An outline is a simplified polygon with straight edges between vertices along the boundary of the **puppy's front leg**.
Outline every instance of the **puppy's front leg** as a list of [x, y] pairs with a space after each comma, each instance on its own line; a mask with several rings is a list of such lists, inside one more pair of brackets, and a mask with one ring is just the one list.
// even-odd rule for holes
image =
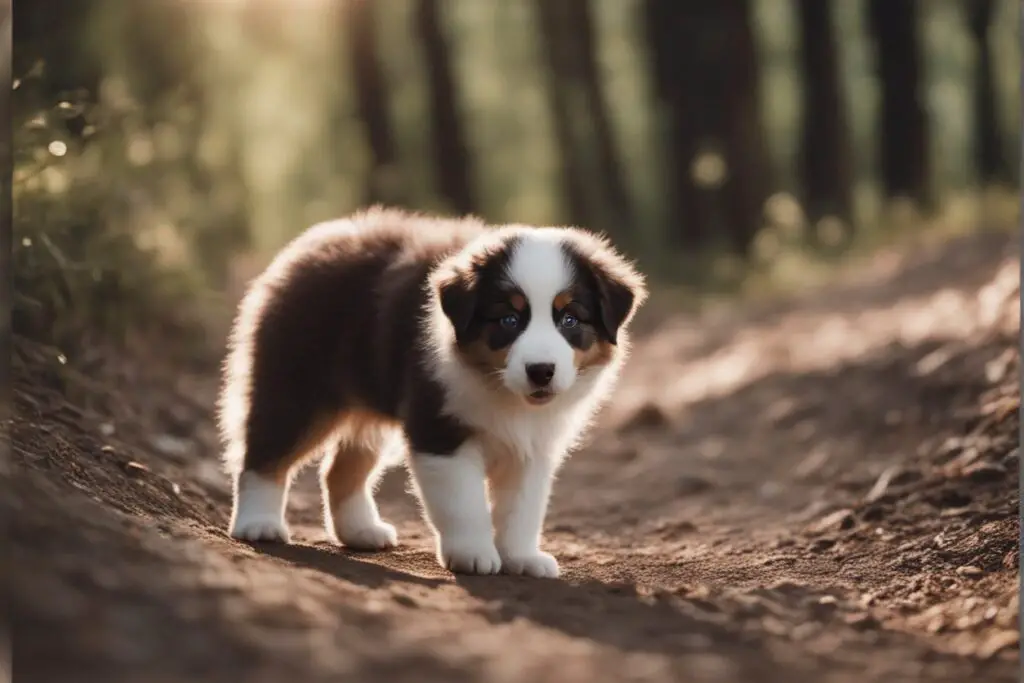
[[452, 572], [474, 574], [495, 574], [501, 569], [501, 560], [494, 543], [494, 535], [486, 493], [484, 461], [480, 447], [471, 440], [449, 455], [416, 454], [410, 455], [410, 469], [428, 521], [433, 526], [437, 541], [439, 562]]
[[559, 575], [559, 565], [553, 556], [540, 550], [541, 535], [557, 463], [546, 457], [509, 459], [495, 467], [490, 474], [491, 493], [493, 501], [493, 516], [498, 550], [501, 557], [503, 570], [507, 573], [554, 579]]

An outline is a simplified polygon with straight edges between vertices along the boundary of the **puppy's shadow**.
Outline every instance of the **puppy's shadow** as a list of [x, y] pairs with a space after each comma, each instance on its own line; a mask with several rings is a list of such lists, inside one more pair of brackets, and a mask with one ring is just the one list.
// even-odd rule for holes
[[449, 582], [443, 579], [426, 577], [367, 560], [371, 557], [386, 557], [387, 554], [352, 551], [324, 542], [312, 544], [250, 543], [250, 547], [263, 554], [275, 557], [296, 566], [314, 570], [366, 588], [378, 588], [395, 583], [410, 583], [432, 588]]
[[439, 577], [422, 576], [439, 573], [434, 555], [426, 549], [407, 546], [383, 553], [350, 551], [326, 542], [310, 544], [248, 543], [257, 551], [296, 566], [314, 570], [366, 588], [380, 588], [398, 582], [434, 588], [453, 583], [489, 606], [480, 613], [494, 625], [525, 619], [572, 636], [604, 643], [623, 650], [678, 655], [701, 652], [711, 647], [735, 653], [736, 647], [745, 651], [746, 659], [750, 657], [750, 644], [734, 629], [727, 628], [711, 614], [683, 601], [641, 596], [632, 584], [611, 584], [588, 576], [578, 568], [562, 579], [538, 579], [504, 575], [490, 576], [446, 575]]
[[496, 577], [457, 577], [456, 582], [476, 598], [497, 607], [484, 615], [493, 623], [499, 624], [525, 619], [572, 636], [603, 643], [624, 651], [656, 653], [679, 656], [703, 653], [712, 648], [726, 655], [743, 653], [736, 662], [768, 658], [768, 654], [745, 639], [737, 629], [724, 626], [719, 616], [703, 609], [693, 602], [664, 596], [641, 595], [634, 584], [626, 583], [608, 583], [592, 577], [578, 569], [559, 579], [539, 579], [501, 575]]
[[707, 661], [709, 653], [728, 663], [734, 680], [791, 681], [796, 673], [787, 662], [778, 660], [764, 638], [753, 638], [741, 620], [727, 618], [729, 610], [703, 599], [688, 599], [668, 594], [646, 595], [631, 583], [610, 583], [589, 575], [585, 566], [571, 567], [561, 579], [539, 579], [509, 576], [428, 575], [441, 573], [430, 549], [405, 546], [385, 553], [355, 552], [323, 542], [314, 544], [249, 544], [253, 549], [296, 566], [314, 570], [369, 589], [402, 583], [432, 588], [455, 584], [484, 604], [475, 612], [494, 625], [504, 625], [522, 619], [572, 637], [610, 646], [622, 652], [651, 653], [670, 657], [693, 676]]

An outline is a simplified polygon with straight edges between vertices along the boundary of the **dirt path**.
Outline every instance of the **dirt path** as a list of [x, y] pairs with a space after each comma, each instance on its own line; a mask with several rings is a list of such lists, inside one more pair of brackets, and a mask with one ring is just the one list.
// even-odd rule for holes
[[127, 359], [88, 369], [90, 381], [54, 361], [56, 353], [24, 344], [19, 347], [11, 495], [3, 497], [13, 541], [5, 578], [14, 615], [15, 681], [343, 681], [759, 681], [770, 682], [1016, 681], [1018, 649], [1017, 365], [1015, 356], [1018, 301], [1004, 296], [1017, 277], [1016, 245], [996, 234], [878, 262], [850, 281], [796, 300], [696, 316], [650, 316], [622, 387], [588, 447], [569, 462], [557, 486], [546, 542], [564, 566], [564, 581], [450, 576], [435, 567], [430, 542], [399, 472], [384, 481], [383, 513], [398, 526], [403, 543], [397, 552], [355, 555], [325, 543], [313, 478], [302, 476], [288, 511], [297, 540], [292, 546], [249, 547], [223, 537], [229, 500], [226, 480], [220, 475], [210, 411], [215, 385], [211, 366], [183, 372]]

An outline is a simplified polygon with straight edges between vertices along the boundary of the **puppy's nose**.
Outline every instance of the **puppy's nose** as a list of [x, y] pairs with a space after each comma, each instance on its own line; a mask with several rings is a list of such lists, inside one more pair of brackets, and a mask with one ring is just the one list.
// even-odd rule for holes
[[551, 363], [531, 363], [526, 365], [526, 373], [528, 378], [532, 384], [538, 387], [545, 387], [549, 385], [555, 373], [555, 365]]

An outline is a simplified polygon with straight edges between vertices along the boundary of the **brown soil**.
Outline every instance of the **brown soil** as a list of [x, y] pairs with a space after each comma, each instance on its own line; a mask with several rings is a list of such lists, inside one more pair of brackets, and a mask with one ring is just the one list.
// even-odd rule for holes
[[384, 482], [383, 511], [399, 527], [403, 545], [394, 553], [354, 554], [325, 543], [313, 476], [301, 477], [290, 508], [294, 545], [255, 547], [231, 541], [223, 533], [229, 508], [227, 481], [218, 469], [216, 436], [211, 419], [217, 361], [184, 365], [105, 354], [58, 363], [55, 351], [24, 342], [17, 346], [11, 488], [0, 503], [11, 527], [4, 582], [13, 616], [15, 681], [169, 681], [417, 681], [754, 681], [775, 682], [1013, 681], [1018, 673], [1018, 305], [1016, 246], [1008, 237], [988, 234], [929, 249], [881, 257], [846, 281], [788, 301], [666, 317], [651, 306], [625, 381], [587, 448], [571, 460], [559, 481], [548, 524], [547, 546], [563, 563], [564, 580], [451, 576], [435, 566], [429, 537], [398, 472]]

